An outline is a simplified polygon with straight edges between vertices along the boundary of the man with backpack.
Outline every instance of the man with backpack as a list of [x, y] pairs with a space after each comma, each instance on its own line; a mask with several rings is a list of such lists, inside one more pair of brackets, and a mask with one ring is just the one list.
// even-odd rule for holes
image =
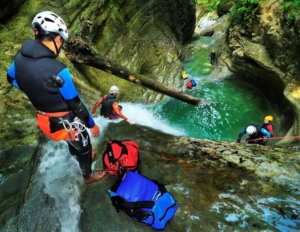
[[109, 94], [104, 96], [105, 97], [100, 98], [94, 106], [91, 112], [94, 118], [96, 116], [95, 112], [100, 105], [102, 105], [100, 112], [100, 115], [106, 118], [113, 119], [112, 115], [117, 115], [126, 121], [130, 124], [134, 124], [134, 122], [130, 120], [124, 115], [121, 112], [120, 108], [116, 99], [119, 96], [120, 92], [119, 88], [116, 86], [111, 86], [110, 91], [109, 89]]

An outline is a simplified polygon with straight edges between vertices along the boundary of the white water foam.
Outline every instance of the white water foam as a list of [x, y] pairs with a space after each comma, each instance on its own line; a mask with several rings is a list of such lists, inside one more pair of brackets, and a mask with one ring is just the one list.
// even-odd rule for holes
[[77, 162], [69, 153], [67, 145], [65, 142], [60, 142], [56, 143], [52, 141], [48, 141], [43, 147], [41, 151], [43, 155], [38, 169], [43, 179], [45, 185], [44, 192], [55, 200], [56, 214], [58, 215], [61, 225], [61, 231], [66, 232], [70, 231], [77, 232], [79, 231], [78, 226], [81, 213], [81, 208], [79, 203], [81, 195], [80, 189], [82, 189], [83, 181], [81, 171]]
[[[120, 103], [118, 104], [123, 106], [122, 112], [125, 116], [136, 124], [153, 128], [154, 129], [162, 131], [166, 133], [171, 134], [177, 136], [183, 136], [185, 135], [184, 131], [181, 130], [177, 128], [172, 127], [168, 122], [161, 117], [157, 115], [153, 114], [154, 110], [151, 106], [147, 106], [143, 104], [133, 103], [129, 103], [125, 102], [127, 103]], [[112, 120], [106, 119], [99, 116], [95, 118], [94, 117], [96, 124], [101, 128], [101, 135], [102, 133], [107, 127], [109, 123], [118, 123], [122, 121], [124, 119]], [[100, 134], [100, 136], [101, 140], [102, 138]], [[98, 141], [98, 137], [96, 138]]]

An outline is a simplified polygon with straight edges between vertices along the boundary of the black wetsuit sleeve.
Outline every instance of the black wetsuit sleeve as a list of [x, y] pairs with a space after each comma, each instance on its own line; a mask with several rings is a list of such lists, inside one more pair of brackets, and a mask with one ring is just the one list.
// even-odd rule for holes
[[88, 128], [92, 128], [95, 124], [93, 118], [84, 104], [80, 98], [72, 79], [71, 75], [68, 69], [66, 68], [62, 70], [61, 71], [56, 78], [56, 82], [58, 82], [59, 90], [62, 97], [66, 102], [71, 110]]
[[73, 113], [89, 128], [92, 128], [94, 125], [95, 124], [93, 119], [88, 110], [84, 104], [78, 96], [76, 96], [76, 97], [70, 100], [66, 100], [66, 102], [70, 108]]

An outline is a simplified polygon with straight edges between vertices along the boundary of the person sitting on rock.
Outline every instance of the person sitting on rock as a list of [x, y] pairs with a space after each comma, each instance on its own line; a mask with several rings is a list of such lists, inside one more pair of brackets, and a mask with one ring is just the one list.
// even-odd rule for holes
[[91, 112], [94, 118], [96, 116], [95, 112], [100, 105], [102, 105], [100, 112], [100, 115], [106, 118], [112, 119], [110, 117], [110, 116], [115, 114], [117, 115], [126, 121], [131, 124], [134, 124], [134, 122], [130, 120], [124, 115], [121, 112], [117, 102], [116, 99], [119, 96], [120, 92], [119, 88], [116, 86], [111, 86], [110, 90], [108, 95], [106, 95], [98, 100], [96, 104], [94, 106]]
[[248, 134], [249, 137], [246, 140], [247, 143], [252, 144], [256, 144], [265, 145], [267, 141], [266, 137], [267, 138], [269, 138], [271, 137], [271, 133], [264, 128], [263, 128], [256, 124], [250, 124], [240, 132], [238, 137], [237, 142], [240, 143], [242, 138], [244, 134]]

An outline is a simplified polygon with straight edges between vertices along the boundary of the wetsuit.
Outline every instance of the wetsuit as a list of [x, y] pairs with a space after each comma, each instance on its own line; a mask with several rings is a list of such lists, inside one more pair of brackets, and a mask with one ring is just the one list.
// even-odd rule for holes
[[[14, 86], [22, 90], [27, 96], [37, 111], [37, 124], [41, 131], [47, 136], [56, 141], [67, 140], [70, 153], [77, 159], [81, 168], [84, 177], [88, 177], [91, 173], [92, 153], [92, 149], [89, 135], [85, 128], [82, 124], [91, 129], [95, 124], [94, 120], [80, 98], [73, 82], [72, 77], [68, 69], [59, 61], [55, 60], [56, 56], [50, 49], [40, 42], [36, 40], [28, 40], [23, 43], [20, 51], [15, 58], [8, 70], [7, 75], [7, 80]], [[80, 120], [79, 129], [85, 131], [73, 130], [67, 130], [64, 128], [70, 129], [70, 123], [74, 122], [75, 116]]]
[[262, 128], [266, 129], [271, 135], [272, 138], [274, 135], [274, 128], [272, 124], [273, 123], [264, 123], [262, 126]]
[[94, 106], [91, 112], [92, 112], [93, 115], [97, 109], [101, 104], [102, 106], [100, 111], [100, 115], [106, 118], [113, 119], [117, 119], [116, 115], [120, 117], [125, 120], [127, 120], [127, 117], [121, 113], [120, 109], [116, 100], [116, 96], [113, 94], [108, 94], [110, 95], [106, 95], [98, 100], [98, 101]]
[[[254, 126], [256, 129], [256, 133], [252, 135], [248, 135], [250, 136], [246, 139], [247, 143], [252, 144], [256, 144], [265, 145], [266, 141], [263, 138], [265, 137], [270, 138], [271, 136], [270, 132], [256, 124], [250, 124], [249, 126]], [[246, 134], [246, 129], [248, 126], [247, 127], [242, 130], [239, 134], [237, 141], [238, 142], [240, 142], [244, 134]], [[255, 140], [255, 139], [259, 139], [260, 140]]]
[[210, 63], [213, 65], [215, 63], [216, 57], [216, 53], [212, 53], [212, 51], [209, 55], [210, 59], [211, 57]]

